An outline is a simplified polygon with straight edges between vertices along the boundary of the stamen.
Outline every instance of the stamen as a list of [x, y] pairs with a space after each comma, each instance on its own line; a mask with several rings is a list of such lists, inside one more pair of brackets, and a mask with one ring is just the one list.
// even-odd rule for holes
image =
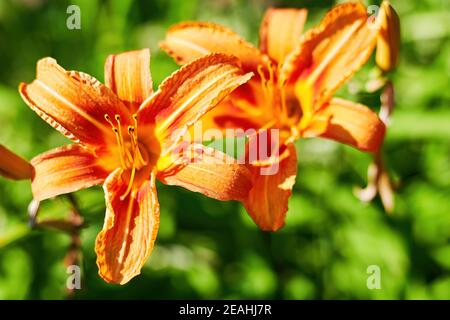
[[267, 102], [267, 99], [271, 98], [269, 90], [268, 80], [265, 75], [262, 65], [258, 65], [257, 71], [261, 79], [261, 84], [263, 92], [264, 98]]
[[137, 169], [133, 166], [131, 173], [129, 184], [126, 191], [125, 192], [120, 198], [121, 201], [125, 200], [125, 199], [128, 195], [132, 189], [133, 184], [135, 176], [136, 170]]
[[144, 160], [140, 151], [139, 144], [137, 138], [137, 132], [134, 126], [129, 126], [128, 129], [128, 133], [131, 139], [132, 150], [134, 162], [133, 160], [133, 166], [140, 165], [146, 165], [147, 161]]
[[132, 139], [132, 146], [134, 143], [134, 141], [136, 141], [134, 134], [135, 130], [134, 126], [128, 126], [128, 133]]
[[[135, 129], [133, 126], [129, 126], [128, 129], [128, 133], [131, 139], [132, 157], [133, 158], [132, 165], [132, 169], [131, 173], [130, 180], [128, 187], [124, 194], [119, 199], [123, 200], [127, 197], [130, 192], [132, 188], [137, 167], [140, 163], [136, 163], [136, 158], [139, 162], [142, 157], [140, 154], [139, 149], [138, 142], [135, 135]], [[146, 161], [142, 161], [143, 164]]]
[[119, 150], [121, 165], [123, 169], [131, 169], [132, 171], [130, 179], [130, 184], [125, 193], [121, 197], [122, 200], [126, 198], [131, 190], [136, 170], [138, 170], [147, 164], [147, 162], [144, 158], [142, 154], [140, 149], [138, 140], [137, 129], [138, 119], [136, 113], [132, 117], [134, 122], [134, 126], [130, 125], [127, 131], [130, 140], [124, 138], [122, 132], [121, 117], [117, 113], [114, 117], [115, 123], [108, 114], [104, 115], [105, 120], [109, 123], [115, 135]]
[[271, 61], [269, 61], [268, 66], [267, 65], [269, 72], [269, 78], [267, 82], [268, 92], [270, 100], [269, 100], [271, 104], [273, 104], [274, 94], [274, 74], [273, 65]]
[[110, 124], [112, 128], [115, 128], [114, 124], [112, 123], [111, 119], [108, 114], [105, 114], [104, 117], [106, 121]]
[[274, 79], [273, 63], [270, 61], [268, 62], [269, 76], [269, 82], [273, 83]]
[[297, 127], [295, 126], [291, 126], [291, 134], [289, 138], [284, 142], [287, 144], [292, 143], [300, 137], [300, 133]]
[[147, 163], [147, 162], [143, 157], [140, 151], [140, 149], [138, 145], [137, 146], [137, 152], [136, 157], [137, 155], [139, 162], [140, 160], [141, 165], [146, 165]]
[[[126, 168], [125, 157], [124, 159], [125, 151], [121, 134], [120, 126], [120, 122], [118, 122], [118, 128], [115, 126], [108, 114], [105, 114], [104, 117], [105, 119], [111, 126], [116, 138], [116, 142], [118, 143], [120, 160], [122, 168]], [[116, 121], [117, 119], [117, 114], [116, 116]], [[120, 116], [119, 119], [120, 121]]]
[[136, 132], [137, 135], [138, 125], [137, 118], [138, 120], [137, 114], [133, 114], [132, 118], [133, 118], [134, 125]]
[[263, 81], [264, 83], [266, 80], [265, 74], [263, 70], [263, 66], [262, 65], [258, 65], [257, 70], [257, 71], [259, 75]]
[[124, 142], [122, 134], [120, 120], [120, 116], [116, 114], [115, 117], [116, 123], [117, 121], [118, 130], [119, 140], [120, 140], [119, 144], [122, 146], [124, 146]]
[[123, 149], [121, 145], [120, 146], [118, 130], [119, 129], [115, 128], [113, 130], [116, 136], [116, 139], [119, 145], [119, 150], [120, 148], [119, 155], [122, 168], [126, 168], [125, 160], [123, 154]]
[[[134, 160], [135, 150], [135, 142], [134, 131], [134, 127], [132, 126], [128, 126], [128, 135], [130, 136], [131, 140], [132, 155], [133, 159]], [[133, 165], [134, 167], [134, 162], [133, 160]]]

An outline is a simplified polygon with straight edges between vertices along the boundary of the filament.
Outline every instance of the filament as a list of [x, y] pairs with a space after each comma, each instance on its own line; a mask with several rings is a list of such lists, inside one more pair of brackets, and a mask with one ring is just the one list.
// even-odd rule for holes
[[134, 125], [128, 127], [127, 131], [129, 138], [125, 140], [123, 133], [122, 135], [121, 117], [117, 114], [114, 116], [115, 124], [108, 114], [104, 114], [105, 119], [111, 127], [115, 135], [117, 144], [119, 148], [119, 153], [122, 170], [131, 169], [131, 173], [129, 183], [125, 192], [119, 197], [123, 201], [130, 193], [132, 189], [137, 170], [146, 165], [147, 163], [142, 154], [139, 147], [137, 130], [138, 120], [136, 113], [132, 116]]
[[130, 180], [127, 188], [125, 192], [119, 199], [123, 201], [126, 198], [132, 189], [133, 184], [135, 176], [136, 171], [136, 167], [133, 166], [131, 173]]
[[263, 66], [262, 65], [258, 65], [257, 71], [260, 76], [261, 80], [261, 84], [264, 96], [267, 100], [269, 92], [268, 94], [267, 82], [268, 82], [264, 72], [263, 70]]
[[119, 155], [122, 168], [126, 168], [125, 157], [126, 154], [121, 133], [120, 120], [120, 116], [116, 115], [116, 121], [117, 119], [118, 125], [118, 127], [116, 127], [109, 116], [110, 115], [105, 114], [104, 117], [106, 121], [110, 124], [115, 135], [119, 148]]

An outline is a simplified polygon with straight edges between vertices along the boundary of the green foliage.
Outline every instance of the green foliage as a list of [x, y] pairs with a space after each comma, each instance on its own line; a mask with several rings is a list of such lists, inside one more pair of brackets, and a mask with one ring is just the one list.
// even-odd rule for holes
[[[291, 200], [285, 228], [273, 235], [259, 231], [239, 204], [218, 202], [182, 189], [158, 185], [161, 213], [161, 226], [155, 250], [139, 276], [123, 287], [106, 284], [98, 277], [94, 249], [95, 238], [103, 223], [104, 200], [101, 188], [93, 188], [75, 193], [88, 227], [82, 231], [83, 285], [76, 298], [208, 298], [365, 299], [450, 299], [450, 146], [449, 77], [450, 73], [449, 2], [436, 0], [417, 1], [391, 0], [401, 17], [403, 37], [400, 67], [392, 75], [396, 90], [397, 104], [384, 148], [389, 170], [399, 182], [395, 211], [390, 217], [384, 213], [380, 203], [362, 204], [352, 195], [352, 188], [365, 184], [370, 156], [331, 142], [317, 139], [300, 141], [299, 146], [299, 173]], [[170, 24], [185, 20], [208, 20], [226, 24], [256, 44], [259, 22], [268, 4], [286, 6], [305, 6], [311, 9], [307, 27], [313, 26], [334, 2], [330, 1], [185, 1], [181, 0], [131, 1], [17, 1], [7, 0], [0, 3], [0, 142], [29, 159], [44, 151], [67, 143], [66, 139], [39, 119], [22, 101], [17, 91], [18, 83], [34, 79], [36, 61], [45, 56], [55, 57], [65, 68], [85, 71], [103, 80], [103, 63], [107, 54], [149, 46], [152, 51], [152, 74], [155, 86], [177, 68], [176, 64], [157, 47]], [[27, 206], [31, 198], [29, 183], [0, 179], [0, 299], [65, 298], [66, 269], [63, 263], [69, 242], [68, 236], [54, 231], [29, 229], [27, 225]], [[42, 217], [64, 217], [68, 207], [64, 199], [43, 202]], [[69, 4], [78, 4], [81, 9], [82, 30], [66, 29], [66, 9]], [[378, 265], [381, 270], [381, 290], [369, 290], [366, 285], [368, 265]], [[380, 107], [376, 95], [365, 93], [355, 96], [348, 86], [338, 94], [360, 100], [375, 108]], [[370, 71], [370, 65], [350, 81], [352, 85], [362, 89]]]

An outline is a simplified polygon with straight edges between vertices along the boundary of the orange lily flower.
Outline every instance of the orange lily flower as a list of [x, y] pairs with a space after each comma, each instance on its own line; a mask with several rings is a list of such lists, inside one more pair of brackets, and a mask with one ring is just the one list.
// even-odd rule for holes
[[0, 145], [0, 175], [6, 178], [15, 180], [19, 180], [30, 179], [32, 176], [33, 169], [30, 163], [8, 149], [2, 145]]
[[43, 119], [75, 143], [43, 153], [31, 160], [36, 170], [32, 182], [32, 188], [35, 199], [42, 200], [96, 185], [103, 184], [106, 203], [106, 213], [104, 225], [96, 240], [97, 262], [100, 276], [108, 282], [124, 284], [139, 273], [152, 250], [159, 225], [159, 207], [155, 185], [157, 177], [168, 184], [180, 185], [221, 200], [238, 200], [245, 196], [250, 186], [250, 179], [246, 167], [209, 158], [209, 150], [201, 145], [193, 145], [208, 161], [189, 164], [178, 159], [174, 151], [180, 142], [177, 133], [181, 134], [237, 87], [249, 79], [251, 74], [243, 74], [236, 58], [221, 54], [208, 55], [184, 66], [164, 81], [157, 91], [153, 92], [150, 71], [150, 53], [148, 49], [108, 56], [105, 65], [105, 85], [85, 73], [65, 70], [52, 58], [44, 58], [37, 63], [37, 78], [30, 84], [20, 83], [19, 90], [25, 102]]
[[259, 170], [253, 170], [253, 186], [243, 203], [253, 220], [264, 230], [275, 231], [283, 226], [290, 196], [297, 172], [296, 150], [292, 142], [301, 137], [322, 137], [345, 143], [364, 151], [375, 152], [379, 147], [386, 129], [375, 112], [360, 104], [333, 97], [334, 92], [367, 61], [374, 49], [379, 31], [379, 18], [371, 22], [364, 6], [359, 3], [346, 3], [332, 8], [318, 26], [302, 34], [307, 14], [306, 9], [269, 9], [266, 13], [260, 28], [260, 49], [255, 47], [227, 28], [211, 23], [187, 22], [172, 26], [160, 46], [180, 63], [185, 63], [210, 52], [221, 52], [235, 55], [240, 59], [245, 71], [253, 71], [257, 75], [234, 92], [231, 99], [214, 110], [203, 119], [203, 129], [214, 127], [226, 128], [255, 129], [261, 132], [267, 129], [278, 129], [280, 137], [279, 171], [273, 175], [261, 175]]

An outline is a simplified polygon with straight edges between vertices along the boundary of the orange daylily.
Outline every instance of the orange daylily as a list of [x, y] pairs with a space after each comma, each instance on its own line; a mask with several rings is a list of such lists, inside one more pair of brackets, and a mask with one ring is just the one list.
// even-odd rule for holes
[[[258, 168], [253, 168], [253, 186], [243, 203], [253, 220], [264, 230], [276, 230], [283, 226], [290, 196], [297, 172], [296, 150], [292, 142], [301, 137], [322, 137], [348, 144], [361, 150], [373, 152], [378, 149], [385, 133], [385, 126], [375, 113], [364, 105], [333, 97], [334, 92], [367, 61], [374, 49], [379, 31], [379, 18], [371, 23], [365, 7], [359, 3], [346, 3], [332, 8], [318, 26], [302, 34], [307, 13], [306, 9], [269, 9], [266, 13], [260, 28], [260, 49], [256, 48], [231, 30], [216, 24], [199, 22], [187, 22], [172, 26], [160, 46], [180, 63], [185, 63], [210, 52], [221, 52], [235, 55], [240, 59], [245, 71], [253, 71], [258, 75], [236, 90], [230, 100], [214, 110], [203, 119], [203, 128], [217, 127], [224, 128], [256, 129], [262, 132], [267, 129], [280, 129], [280, 146], [279, 171], [274, 175], [261, 175]], [[382, 7], [380, 16], [384, 15]]]
[[237, 63], [237, 59], [223, 54], [212, 54], [196, 60], [184, 66], [164, 81], [157, 91], [153, 93], [150, 71], [150, 51], [146, 49], [109, 56], [105, 64], [105, 85], [85, 73], [65, 70], [52, 58], [44, 58], [37, 63], [37, 78], [30, 84], [20, 83], [19, 90], [25, 102], [43, 119], [75, 143], [43, 153], [32, 160], [36, 172], [31, 183], [34, 196], [38, 201], [103, 183], [107, 210], [104, 225], [96, 240], [97, 263], [101, 277], [109, 282], [124, 284], [138, 274], [152, 251], [159, 224], [159, 207], [155, 183], [157, 178], [168, 184], [179, 185], [221, 200], [238, 200], [245, 196], [250, 186], [249, 174], [246, 168], [212, 156], [208, 149], [199, 144], [193, 146], [207, 161], [190, 164], [178, 161], [174, 151], [180, 143], [180, 136], [205, 113], [211, 109], [232, 91], [251, 77], [250, 73], [244, 74]]
[[33, 170], [31, 164], [27, 161], [22, 158], [2, 145], [0, 145], [0, 175], [6, 178], [15, 180], [19, 180], [30, 179], [32, 175]]

